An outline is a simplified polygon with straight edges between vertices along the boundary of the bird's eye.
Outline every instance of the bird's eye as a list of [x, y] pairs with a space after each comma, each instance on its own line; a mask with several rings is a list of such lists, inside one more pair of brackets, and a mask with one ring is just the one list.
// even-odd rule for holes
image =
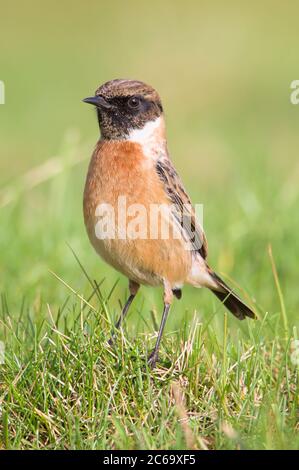
[[140, 103], [140, 98], [135, 96], [134, 96], [130, 98], [129, 98], [128, 102], [128, 106], [132, 109], [137, 109], [139, 107]]

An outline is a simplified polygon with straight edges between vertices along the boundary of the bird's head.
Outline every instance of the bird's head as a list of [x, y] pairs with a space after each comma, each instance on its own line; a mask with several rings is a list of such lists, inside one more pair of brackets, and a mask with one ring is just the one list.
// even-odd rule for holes
[[96, 90], [95, 96], [84, 99], [83, 101], [96, 106], [101, 134], [103, 139], [112, 140], [127, 140], [135, 132], [143, 129], [150, 123], [157, 123], [163, 114], [163, 110], [160, 98], [157, 92], [150, 86], [140, 81], [124, 79], [117, 79], [105, 83]]

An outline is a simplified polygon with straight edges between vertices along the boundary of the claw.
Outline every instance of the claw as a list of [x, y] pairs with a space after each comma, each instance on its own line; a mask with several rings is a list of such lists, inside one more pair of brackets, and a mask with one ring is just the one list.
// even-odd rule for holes
[[152, 352], [149, 357], [148, 360], [148, 366], [152, 369], [154, 369], [159, 358], [157, 353], [156, 351], [152, 351]]
[[108, 345], [110, 346], [114, 346], [115, 344], [115, 334], [112, 334], [109, 340], [108, 341]]

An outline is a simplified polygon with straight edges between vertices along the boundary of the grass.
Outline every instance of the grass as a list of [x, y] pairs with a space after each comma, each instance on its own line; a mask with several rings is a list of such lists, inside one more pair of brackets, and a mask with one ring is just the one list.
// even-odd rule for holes
[[299, 440], [296, 430], [298, 419], [298, 366], [291, 363], [290, 342], [297, 329], [284, 337], [276, 334], [284, 328], [282, 315], [266, 316], [260, 321], [246, 323], [233, 339], [228, 326], [228, 318], [226, 313], [216, 322], [217, 310], [213, 312], [202, 323], [195, 312], [190, 322], [182, 316], [182, 328], [164, 337], [159, 366], [154, 372], [147, 369], [146, 358], [154, 342], [157, 319], [154, 311], [150, 322], [144, 309], [138, 312], [150, 333], [136, 335], [129, 331], [121, 331], [113, 348], [107, 345], [111, 324], [110, 300], [114, 290], [105, 293], [100, 284], [91, 282], [87, 299], [63, 282], [70, 294], [56, 312], [47, 304], [47, 317], [41, 311], [33, 310], [24, 302], [17, 316], [13, 315], [3, 295], [1, 325], [6, 348], [6, 362], [1, 367], [2, 446], [6, 448], [91, 449], [257, 449], [298, 448]]
[[[179, 2], [116, 4], [108, 8], [91, 0], [88, 8], [65, 1], [47, 9], [47, 20], [37, 1], [30, 0], [16, 10], [1, 4], [0, 44], [10, 45], [1, 51], [1, 80], [5, 81], [6, 104], [0, 107], [1, 130], [0, 191], [0, 280], [1, 284], [0, 339], [5, 345], [5, 362], [0, 365], [0, 446], [11, 449], [180, 449], [298, 449], [298, 347], [298, 215], [298, 107], [289, 104], [289, 86], [297, 73], [298, 28], [295, 7], [271, 6], [271, 10], [257, 2], [243, 7], [190, 1], [190, 8]], [[122, 76], [144, 79], [160, 90], [166, 112], [171, 155], [194, 202], [204, 203], [204, 226], [209, 242], [209, 262], [257, 311], [259, 320], [239, 322], [208, 292], [185, 287], [181, 301], [175, 301], [165, 328], [158, 367], [153, 373], [146, 368], [146, 359], [153, 346], [162, 310], [161, 290], [143, 288], [135, 300], [114, 348], [107, 346], [107, 339], [127, 295], [127, 281], [97, 258], [88, 241], [82, 218], [82, 194], [87, 166], [98, 132], [94, 114], [81, 103], [101, 82]], [[143, 20], [136, 22], [136, 10]]]

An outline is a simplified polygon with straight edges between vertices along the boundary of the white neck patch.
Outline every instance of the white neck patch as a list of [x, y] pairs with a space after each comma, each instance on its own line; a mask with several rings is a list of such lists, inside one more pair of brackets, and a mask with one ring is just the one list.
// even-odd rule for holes
[[143, 128], [139, 129], [135, 129], [130, 132], [128, 139], [130, 141], [138, 143], [142, 145], [146, 144], [146, 143], [154, 137], [156, 130], [160, 127], [161, 121], [161, 117], [158, 117], [158, 118], [152, 121], [147, 122]]
[[166, 143], [164, 139], [161, 139], [161, 134], [159, 130], [160, 126], [163, 125], [161, 116], [152, 121], [147, 122], [142, 129], [135, 129], [131, 131], [129, 135], [127, 140], [133, 142], [140, 144], [142, 147], [144, 155], [149, 158], [156, 159], [166, 147]]

